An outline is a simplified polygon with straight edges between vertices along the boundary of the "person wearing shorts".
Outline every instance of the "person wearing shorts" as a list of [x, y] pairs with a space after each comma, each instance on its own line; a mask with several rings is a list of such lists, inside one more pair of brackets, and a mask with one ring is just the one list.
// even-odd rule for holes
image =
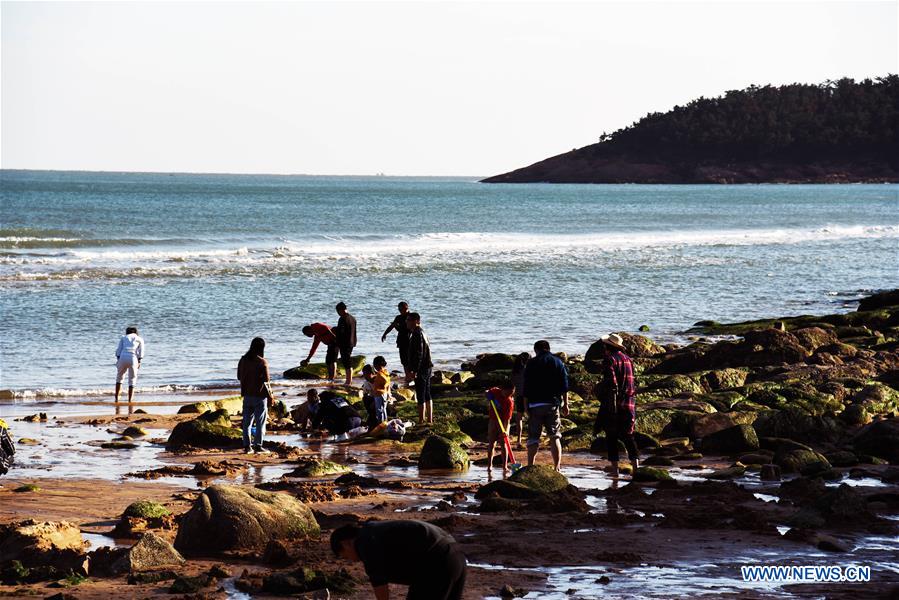
[[550, 343], [545, 340], [538, 340], [533, 347], [537, 355], [528, 362], [524, 372], [524, 393], [528, 409], [528, 437], [527, 441], [528, 465], [533, 465], [544, 429], [550, 441], [550, 449], [555, 470], [561, 470], [561, 416], [569, 415], [568, 398], [568, 372], [562, 360], [550, 352]]
[[[357, 326], [355, 317], [348, 312], [345, 302], [341, 302], [336, 305], [335, 309], [339, 316], [338, 324], [334, 331], [337, 342], [336, 346], [339, 350], [340, 358], [345, 371], [345, 385], [351, 385], [352, 377], [353, 373], [351, 355], [357, 343], [357, 336], [356, 332]], [[334, 358], [336, 363], [336, 355]]]
[[416, 398], [419, 410], [419, 424], [433, 424], [433, 404], [431, 395], [430, 384], [433, 368], [429, 340], [421, 326], [421, 317], [418, 313], [412, 312], [407, 315], [407, 323], [410, 334], [407, 380], [414, 381]]
[[145, 352], [145, 343], [139, 335], [136, 327], [128, 327], [124, 336], [121, 337], [116, 352], [117, 364], [117, 373], [115, 389], [115, 404], [119, 403], [121, 388], [125, 375], [128, 375], [128, 403], [130, 404], [133, 400], [134, 389], [137, 379], [138, 372]]

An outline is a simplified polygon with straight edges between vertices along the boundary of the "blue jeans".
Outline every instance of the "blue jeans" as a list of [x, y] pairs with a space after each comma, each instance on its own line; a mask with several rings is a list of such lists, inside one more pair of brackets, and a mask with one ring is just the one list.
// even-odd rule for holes
[[267, 399], [263, 397], [244, 397], [242, 408], [242, 424], [243, 444], [244, 448], [250, 448], [250, 432], [252, 424], [255, 422], [256, 426], [256, 431], [253, 437], [253, 447], [262, 447], [267, 419]]
[[386, 406], [386, 400], [384, 396], [373, 396], [373, 405], [374, 419], [376, 423], [381, 423], [387, 421]]

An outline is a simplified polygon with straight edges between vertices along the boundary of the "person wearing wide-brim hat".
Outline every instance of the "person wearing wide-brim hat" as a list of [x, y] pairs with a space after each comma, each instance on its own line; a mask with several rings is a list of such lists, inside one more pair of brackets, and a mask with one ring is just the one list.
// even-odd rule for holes
[[619, 457], [618, 443], [619, 438], [624, 444], [634, 471], [638, 468], [639, 458], [634, 438], [635, 410], [635, 387], [633, 363], [625, 351], [624, 340], [620, 335], [612, 333], [601, 337], [604, 354], [602, 369], [602, 380], [597, 384], [596, 394], [600, 401], [600, 408], [594, 428], [595, 434], [601, 430], [605, 432], [611, 475], [617, 478]]

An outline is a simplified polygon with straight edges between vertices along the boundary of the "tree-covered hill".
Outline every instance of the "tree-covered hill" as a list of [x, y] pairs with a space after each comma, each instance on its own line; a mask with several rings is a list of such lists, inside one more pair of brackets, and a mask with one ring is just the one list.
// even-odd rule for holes
[[892, 75], [858, 82], [847, 78], [815, 85], [752, 86], [743, 90], [730, 91], [718, 98], [700, 98], [664, 113], [651, 113], [630, 126], [600, 138], [599, 143], [565, 153], [512, 172], [488, 178], [484, 182], [626, 183], [745, 183], [768, 182], [899, 182], [899, 76]]

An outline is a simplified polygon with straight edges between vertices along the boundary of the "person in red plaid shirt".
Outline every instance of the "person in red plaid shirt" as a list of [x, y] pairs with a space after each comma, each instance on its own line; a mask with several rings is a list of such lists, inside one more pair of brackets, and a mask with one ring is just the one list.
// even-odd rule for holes
[[594, 429], [594, 433], [598, 433], [601, 428], [605, 432], [612, 477], [618, 477], [619, 450], [618, 445], [619, 438], [623, 442], [634, 470], [638, 468], [638, 452], [634, 438], [635, 410], [635, 389], [633, 365], [631, 359], [624, 352], [623, 339], [618, 334], [610, 334], [602, 337], [604, 356], [602, 371], [603, 377], [597, 386], [596, 394], [600, 401], [600, 409]]

